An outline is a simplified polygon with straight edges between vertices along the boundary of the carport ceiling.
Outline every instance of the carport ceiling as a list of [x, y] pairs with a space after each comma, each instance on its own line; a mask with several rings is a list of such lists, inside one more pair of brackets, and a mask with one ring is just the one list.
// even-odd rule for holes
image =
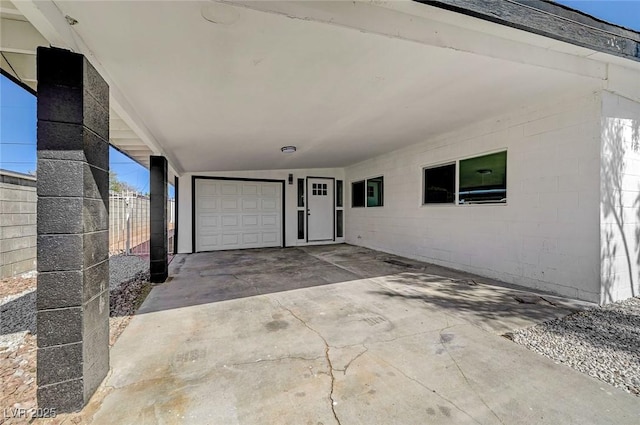
[[[595, 88], [596, 81], [566, 73], [413, 42], [333, 25], [211, 2], [144, 2], [56, 2], [62, 13], [78, 20], [74, 28], [111, 76], [163, 148], [169, 152], [182, 171], [275, 169], [346, 166], [482, 119], [517, 108], [556, 93]], [[279, 151], [285, 145], [296, 145], [299, 152], [286, 156]]]

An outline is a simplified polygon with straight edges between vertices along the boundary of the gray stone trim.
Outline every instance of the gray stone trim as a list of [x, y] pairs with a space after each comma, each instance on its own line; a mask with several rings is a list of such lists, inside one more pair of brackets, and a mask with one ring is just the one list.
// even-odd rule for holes
[[150, 280], [154, 283], [160, 283], [165, 281], [168, 276], [168, 233], [167, 228], [168, 168], [167, 158], [161, 156], [150, 156]]
[[108, 151], [109, 97], [108, 86], [83, 55], [55, 48], [38, 48], [38, 125], [37, 234], [38, 296], [37, 300], [38, 352], [38, 407], [43, 408], [56, 408], [59, 413], [79, 410], [84, 406], [108, 372], [109, 363], [108, 326], [109, 304], [108, 286], [109, 274], [108, 245]]

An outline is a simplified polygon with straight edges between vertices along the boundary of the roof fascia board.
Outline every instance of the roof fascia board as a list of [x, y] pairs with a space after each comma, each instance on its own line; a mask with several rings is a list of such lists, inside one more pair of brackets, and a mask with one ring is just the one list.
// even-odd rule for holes
[[539, 0], [413, 0], [419, 3], [448, 10], [503, 25], [601, 52], [636, 61], [640, 61], [640, 34], [602, 21], [550, 2]]

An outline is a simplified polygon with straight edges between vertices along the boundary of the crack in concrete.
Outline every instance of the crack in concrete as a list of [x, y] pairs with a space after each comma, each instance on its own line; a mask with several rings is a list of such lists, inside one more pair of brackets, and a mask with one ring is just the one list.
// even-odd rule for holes
[[318, 331], [307, 324], [306, 321], [301, 318], [288, 308], [284, 306], [277, 300], [278, 305], [301, 323], [308, 329], [317, 335], [323, 342], [325, 346], [325, 351], [324, 355], [328, 365], [329, 374], [331, 379], [331, 385], [329, 397], [330, 405], [332, 413], [337, 424], [342, 425], [338, 417], [336, 412], [335, 407], [337, 403], [334, 398], [335, 380], [334, 369], [329, 355], [330, 347], [325, 337]]
[[429, 387], [420, 381], [408, 375], [403, 371], [399, 368], [382, 358], [375, 356], [379, 360], [394, 369], [407, 379], [417, 384], [427, 390], [430, 391], [446, 402], [448, 403], [467, 416], [471, 419], [476, 423], [482, 425], [482, 423], [468, 413], [452, 401], [437, 392], [436, 390]]
[[287, 356], [283, 357], [268, 359], [270, 358], [264, 359], [259, 359], [254, 361], [234, 363], [233, 364], [225, 365], [231, 367], [237, 366], [250, 365], [267, 362], [277, 362], [285, 360], [293, 360], [312, 361], [324, 358], [324, 356], [319, 356], [310, 358], [298, 356]]
[[459, 364], [450, 352], [443, 338], [442, 332], [448, 328], [445, 328], [440, 331], [440, 344], [444, 349], [447, 353], [449, 357], [452, 361], [465, 381], [467, 385], [478, 398], [482, 403], [497, 419], [500, 423], [504, 425], [504, 423], [501, 419], [495, 412], [484, 400], [471, 384], [471, 383], [462, 369]]
[[362, 345], [365, 349], [359, 353], [351, 359], [349, 361], [345, 366], [344, 369], [335, 369], [335, 371], [342, 371], [344, 376], [345, 375], [346, 375], [347, 370], [351, 364], [364, 354], [369, 350], [367, 346], [363, 344], [354, 344], [354, 346], [357, 345]]

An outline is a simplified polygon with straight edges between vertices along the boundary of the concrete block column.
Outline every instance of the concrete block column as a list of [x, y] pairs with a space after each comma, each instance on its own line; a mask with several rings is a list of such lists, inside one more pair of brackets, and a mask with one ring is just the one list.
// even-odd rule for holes
[[168, 177], [168, 164], [166, 158], [162, 156], [151, 156], [150, 159], [150, 272], [150, 279], [152, 283], [160, 283], [165, 281], [168, 276], [168, 242], [167, 219]]
[[109, 149], [109, 87], [84, 56], [64, 50], [39, 47], [37, 53], [37, 71], [38, 85], [37, 108], [38, 123], [37, 136], [38, 167], [37, 192], [37, 267], [38, 271], [37, 294], [37, 395], [39, 408], [56, 408], [59, 413], [81, 410], [109, 371], [109, 292], [108, 227]]

